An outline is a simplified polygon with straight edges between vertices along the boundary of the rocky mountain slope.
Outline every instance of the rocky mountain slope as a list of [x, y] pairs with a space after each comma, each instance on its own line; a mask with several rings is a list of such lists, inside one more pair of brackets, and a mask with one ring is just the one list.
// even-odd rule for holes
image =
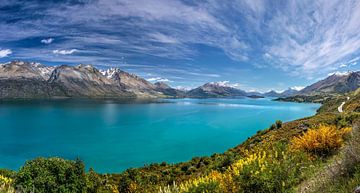
[[339, 74], [335, 73], [332, 75], [307, 87], [301, 90], [298, 94], [299, 95], [312, 95], [324, 93], [344, 93], [353, 91], [360, 87], [360, 71], [356, 71], [358, 72], [350, 72], [343, 74]]
[[180, 90], [172, 88], [170, 86], [163, 82], [157, 82], [153, 85], [155, 85], [155, 90], [169, 96], [173, 96], [179, 98], [185, 97], [186, 95], [185, 91]]
[[354, 91], [360, 87], [360, 71], [355, 72], [351, 72], [339, 74], [337, 73], [333, 74], [330, 76], [311, 85], [306, 87], [298, 92], [294, 95], [289, 96], [285, 97], [281, 97], [277, 100], [285, 101], [302, 102], [313, 102], [322, 103], [327, 100], [346, 93]]
[[51, 67], [46, 67], [42, 65], [35, 63], [29, 63], [17, 61], [6, 63], [7, 64], [0, 65], [0, 98], [47, 98], [51, 95], [49, 94], [54, 92], [51, 87], [47, 82], [47, 80], [50, 76], [51, 72], [54, 69]]
[[91, 65], [86, 65], [70, 66], [64, 65], [53, 67], [46, 66], [38, 63], [34, 63], [19, 61], [15, 61], [0, 65], [0, 99], [32, 98], [43, 98], [66, 97], [89, 98], [133, 98], [176, 97], [179, 92], [169, 87], [165, 89], [149, 82], [135, 75], [128, 73], [116, 68], [100, 71]]
[[144, 79], [137, 76], [133, 74], [128, 73], [119, 69], [120, 68], [110, 68], [110, 69], [102, 71], [100, 72], [109, 79], [113, 81], [119, 86], [125, 89], [134, 93], [138, 96], [146, 97], [157, 96], [162, 96], [165, 94], [156, 90], [156, 85], [153, 84], [149, 82]]
[[197, 88], [191, 90], [186, 93], [186, 96], [192, 98], [210, 98], [229, 97], [236, 97], [247, 96], [247, 94], [245, 91], [238, 89], [225, 85], [214, 82], [210, 83], [207, 83]]
[[71, 66], [63, 65], [55, 68], [47, 82], [53, 87], [63, 92], [63, 96], [70, 97], [85, 97], [106, 98], [129, 97], [135, 97], [134, 93], [132, 93], [119, 85], [115, 84], [113, 80], [109, 79], [101, 73], [97, 69], [90, 65], [85, 65]]

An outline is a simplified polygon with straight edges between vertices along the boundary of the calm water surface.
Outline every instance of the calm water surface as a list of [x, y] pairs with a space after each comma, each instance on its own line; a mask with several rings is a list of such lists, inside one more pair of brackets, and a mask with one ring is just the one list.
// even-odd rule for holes
[[81, 158], [88, 168], [92, 167], [99, 172], [119, 172], [131, 167], [137, 167], [148, 163], [165, 161], [171, 163], [189, 160], [194, 156], [202, 156], [224, 151], [239, 144], [258, 131], [267, 127], [276, 120], [288, 121], [308, 116], [315, 114], [319, 104], [307, 104], [276, 102], [269, 99], [175, 99], [171, 100], [165, 100], [160, 103], [128, 103], [109, 101], [76, 101], [72, 100], [62, 101], [0, 102], [0, 168], [7, 168], [17, 170], [26, 160], [41, 156], [58, 156], [70, 159]]

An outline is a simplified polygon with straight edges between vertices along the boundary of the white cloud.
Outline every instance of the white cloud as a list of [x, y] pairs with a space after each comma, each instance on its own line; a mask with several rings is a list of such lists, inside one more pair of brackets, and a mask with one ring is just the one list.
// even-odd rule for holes
[[230, 81], [224, 80], [226, 81], [211, 82], [211, 84], [214, 84], [219, 86], [226, 87], [238, 88], [242, 85], [238, 83], [230, 83]]
[[78, 50], [76, 49], [73, 49], [69, 50], [53, 50], [54, 55], [55, 54], [68, 55], [72, 54], [76, 52], [78, 52]]
[[193, 89], [193, 87], [183, 86], [176, 86], [175, 89], [184, 91], [188, 91], [192, 89]]
[[304, 86], [294, 86], [289, 88], [291, 88], [291, 89], [299, 91], [305, 88]]
[[346, 67], [348, 66], [345, 64], [341, 64], [339, 67], [341, 68]]
[[178, 43], [178, 40], [176, 38], [160, 33], [156, 32], [158, 33], [153, 33], [149, 34], [150, 40], [157, 41], [155, 42], [165, 43], [174, 44]]
[[174, 82], [166, 78], [158, 77], [154, 77], [152, 78], [148, 78], [147, 81], [154, 82]]
[[270, 38], [275, 41], [271, 45], [267, 46], [266, 50], [273, 58], [274, 65], [286, 71], [293, 71], [295, 74], [309, 76], [320, 73], [328, 72], [335, 68], [339, 68], [339, 63], [354, 54], [360, 51], [360, 14], [360, 1], [347, 1], [336, 0], [332, 1], [317, 1], [313, 3], [305, 3], [302, 1], [291, 1], [286, 4], [286, 8], [279, 10], [269, 22], [270, 30]]
[[12, 54], [12, 51], [9, 49], [0, 49], [0, 58], [2, 58], [6, 57], [11, 54]]
[[53, 38], [49, 38], [47, 39], [43, 39], [42, 38], [41, 43], [47, 44], [51, 44], [54, 40]]

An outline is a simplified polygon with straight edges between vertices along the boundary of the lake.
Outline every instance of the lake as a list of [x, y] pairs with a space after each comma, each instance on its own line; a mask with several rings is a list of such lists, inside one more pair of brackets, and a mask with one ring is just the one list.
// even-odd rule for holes
[[92, 167], [98, 172], [107, 173], [119, 172], [131, 167], [139, 167], [149, 163], [165, 161], [169, 163], [175, 163], [189, 160], [195, 156], [204, 156], [222, 152], [241, 143], [261, 129], [265, 129], [277, 120], [289, 121], [315, 114], [320, 105], [314, 104], [279, 102], [266, 98], [258, 99], [242, 98], [244, 99], [172, 99], [148, 102], [138, 101], [125, 102], [121, 101], [62, 100], [48, 101], [32, 101], [0, 102], [0, 168], [5, 168], [17, 170], [23, 165], [25, 161], [40, 156], [57, 156], [69, 159], [81, 158], [85, 163], [87, 168]]

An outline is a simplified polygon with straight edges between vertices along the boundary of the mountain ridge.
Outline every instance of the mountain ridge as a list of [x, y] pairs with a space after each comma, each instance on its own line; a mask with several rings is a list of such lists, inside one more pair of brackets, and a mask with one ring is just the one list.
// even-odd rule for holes
[[290, 88], [282, 92], [277, 92], [273, 90], [265, 93], [255, 92], [249, 92], [242, 90], [224, 82], [209, 82], [187, 91], [179, 90], [171, 87], [164, 82], [152, 83], [134, 74], [129, 73], [117, 68], [99, 69], [89, 64], [82, 64], [75, 66], [64, 65], [56, 66], [48, 66], [35, 62], [11, 61], [0, 65], [0, 99], [25, 98], [54, 98], [56, 97], [73, 98], [165, 98], [169, 97], [176, 98], [225, 98], [248, 97], [254, 98], [269, 97], [274, 97], [287, 101], [318, 101], [324, 100], [325, 96], [344, 93], [353, 91], [360, 87], [360, 71], [337, 74], [335, 73], [300, 90]]
[[301, 90], [300, 90], [298, 94], [303, 95], [312, 95], [320, 93], [339, 93], [343, 94], [344, 93], [353, 91], [360, 87], [360, 71], [352, 71], [354, 72], [350, 72], [343, 74], [337, 74], [335, 73], [325, 78], [308, 86]]
[[63, 65], [52, 67], [43, 65], [39, 63], [19, 61], [13, 61], [0, 65], [0, 99], [13, 99], [22, 98], [26, 99], [39, 98], [146, 98], [169, 97], [174, 96], [168, 96], [156, 90], [156, 86], [142, 78], [118, 69], [112, 69], [112, 74], [106, 74], [100, 70], [91, 65], [82, 64], [75, 66]]

